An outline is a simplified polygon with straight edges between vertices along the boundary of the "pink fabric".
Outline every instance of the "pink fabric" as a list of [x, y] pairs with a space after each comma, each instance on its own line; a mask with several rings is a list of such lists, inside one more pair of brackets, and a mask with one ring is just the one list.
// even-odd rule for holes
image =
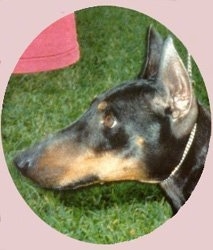
[[75, 18], [75, 14], [70, 14], [52, 24], [39, 35], [29, 46], [21, 57], [17, 64], [15, 68], [14, 73], [32, 73], [36, 72], [47, 71], [62, 68], [71, 65], [78, 61], [80, 57], [79, 47], [77, 37]]

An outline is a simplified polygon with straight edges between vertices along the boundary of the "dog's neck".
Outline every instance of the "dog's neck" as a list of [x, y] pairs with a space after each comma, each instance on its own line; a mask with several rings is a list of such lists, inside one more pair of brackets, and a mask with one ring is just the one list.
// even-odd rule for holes
[[166, 194], [172, 206], [174, 214], [176, 213], [180, 207], [184, 204], [191, 194], [199, 179], [202, 172], [207, 151], [209, 142], [210, 132], [210, 119], [208, 113], [200, 107], [198, 119], [191, 132], [188, 141], [186, 145], [181, 159], [178, 164], [167, 178], [159, 184]]
[[167, 182], [168, 180], [174, 176], [175, 176], [176, 172], [178, 172], [178, 171], [181, 167], [183, 163], [189, 152], [195, 137], [197, 127], [197, 123], [195, 123], [192, 130], [191, 131], [190, 135], [182, 155], [182, 157], [178, 164], [173, 170], [171, 173], [163, 182]]

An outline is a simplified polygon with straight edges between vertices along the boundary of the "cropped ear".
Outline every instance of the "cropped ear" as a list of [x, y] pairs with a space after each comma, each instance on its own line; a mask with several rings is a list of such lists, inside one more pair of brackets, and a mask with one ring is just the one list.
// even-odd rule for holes
[[187, 115], [191, 107], [193, 99], [193, 93], [191, 81], [187, 71], [173, 44], [173, 39], [169, 36], [164, 43], [157, 80], [164, 85], [164, 88], [168, 94], [167, 97], [168, 97], [167, 101], [169, 104], [169, 108], [173, 121], [177, 120]]
[[145, 67], [141, 72], [139, 75], [139, 78], [143, 78], [146, 79], [154, 77], [158, 72], [160, 61], [163, 43], [163, 40], [158, 32], [151, 26], [149, 29], [148, 36], [148, 42], [147, 57], [145, 65]]

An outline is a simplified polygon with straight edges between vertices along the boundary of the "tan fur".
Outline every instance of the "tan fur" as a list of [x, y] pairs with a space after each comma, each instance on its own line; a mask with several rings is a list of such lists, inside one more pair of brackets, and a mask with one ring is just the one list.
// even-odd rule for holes
[[98, 108], [99, 111], [104, 111], [107, 107], [108, 105], [106, 101], [103, 101], [99, 103], [97, 108]]
[[135, 140], [135, 143], [138, 145], [136, 146], [142, 147], [144, 144], [144, 138], [140, 136], [137, 136]]

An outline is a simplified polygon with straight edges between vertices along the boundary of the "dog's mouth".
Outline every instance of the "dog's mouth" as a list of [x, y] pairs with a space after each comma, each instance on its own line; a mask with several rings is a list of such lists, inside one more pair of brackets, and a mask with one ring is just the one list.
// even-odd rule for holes
[[102, 184], [98, 176], [94, 174], [90, 174], [83, 176], [76, 175], [76, 177], [72, 179], [65, 181], [67, 171], [66, 171], [62, 164], [60, 168], [53, 165], [51, 166], [47, 164], [41, 165], [40, 166], [40, 162], [43, 157], [44, 153], [38, 153], [38, 149], [34, 151], [32, 148], [23, 152], [14, 159], [14, 165], [19, 169], [23, 176], [27, 177], [41, 186], [41, 187], [54, 189], [57, 190], [64, 190], [77, 189], [83, 187], [89, 186], [95, 184]]
[[101, 182], [99, 178], [97, 177], [99, 176], [91, 175], [89, 176], [88, 176], [72, 183], [68, 184], [64, 186], [55, 187], [56, 190], [73, 190], [81, 188], [86, 187], [97, 184], [103, 185], [104, 183], [105, 182]]

